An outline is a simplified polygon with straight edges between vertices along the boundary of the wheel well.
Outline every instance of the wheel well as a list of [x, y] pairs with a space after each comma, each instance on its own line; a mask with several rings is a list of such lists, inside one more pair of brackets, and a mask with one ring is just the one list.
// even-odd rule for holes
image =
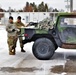
[[54, 39], [51, 34], [36, 34], [30, 39], [34, 41], [35, 41], [40, 38], [47, 38], [53, 42], [55, 46], [56, 49], [58, 47]]

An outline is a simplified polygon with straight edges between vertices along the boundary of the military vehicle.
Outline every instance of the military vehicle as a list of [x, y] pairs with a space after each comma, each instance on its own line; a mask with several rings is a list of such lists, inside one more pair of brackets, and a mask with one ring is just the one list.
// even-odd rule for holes
[[[21, 36], [24, 37], [23, 42], [23, 44], [25, 44], [29, 42], [34, 41], [34, 43], [32, 47], [32, 51], [34, 55], [37, 59], [43, 60], [47, 60], [51, 58], [54, 54], [58, 47], [68, 49], [76, 49], [76, 14], [74, 13], [62, 13], [58, 14], [58, 15], [55, 25], [52, 25], [54, 27], [51, 27], [51, 24], [49, 21], [46, 23], [47, 25], [43, 25], [47, 27], [40, 26], [43, 24], [38, 24], [38, 27], [34, 28], [21, 28]], [[43, 23], [45, 24], [45, 22]]]

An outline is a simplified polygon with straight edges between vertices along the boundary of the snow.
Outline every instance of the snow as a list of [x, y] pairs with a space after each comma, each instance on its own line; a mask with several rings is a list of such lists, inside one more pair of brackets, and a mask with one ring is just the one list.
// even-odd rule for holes
[[[9, 75], [61, 75], [61, 74], [55, 74], [51, 72], [50, 73], [50, 68], [51, 70], [52, 66], [59, 65], [64, 65], [64, 64], [66, 60], [65, 58], [64, 60], [64, 56], [75, 55], [76, 55], [76, 51], [75, 50], [71, 50], [58, 48], [56, 51], [56, 52], [51, 60], [43, 61], [36, 59], [32, 53], [32, 48], [33, 42], [26, 44], [25, 44], [24, 48], [26, 51], [26, 53], [21, 53], [20, 50], [19, 41], [17, 42], [16, 55], [9, 55], [8, 52], [7, 37], [7, 33], [4, 26], [1, 26], [0, 29], [0, 68], [5, 67], [11, 67], [20, 68], [20, 67], [24, 68], [29, 67], [27, 68], [35, 67], [41, 69], [41, 68], [44, 70], [36, 70], [32, 72], [21, 72], [23, 71], [15, 72], [12, 73], [0, 71], [0, 75], [6, 75], [4, 74]], [[62, 75], [64, 75], [66, 74], [64, 73], [62, 73]]]

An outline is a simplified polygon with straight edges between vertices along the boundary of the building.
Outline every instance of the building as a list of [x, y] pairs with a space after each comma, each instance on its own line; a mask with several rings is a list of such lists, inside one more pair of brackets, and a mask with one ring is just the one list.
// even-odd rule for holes
[[[3, 16], [4, 18], [4, 14], [2, 13], [0, 13], [0, 21]], [[4, 9], [0, 8], [0, 12], [3, 12], [3, 10]]]

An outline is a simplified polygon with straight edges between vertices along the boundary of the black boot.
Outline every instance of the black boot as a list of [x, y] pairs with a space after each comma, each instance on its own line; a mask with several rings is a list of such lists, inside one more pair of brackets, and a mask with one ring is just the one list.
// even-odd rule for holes
[[23, 48], [22, 46], [21, 48], [21, 52], [26, 52]]

